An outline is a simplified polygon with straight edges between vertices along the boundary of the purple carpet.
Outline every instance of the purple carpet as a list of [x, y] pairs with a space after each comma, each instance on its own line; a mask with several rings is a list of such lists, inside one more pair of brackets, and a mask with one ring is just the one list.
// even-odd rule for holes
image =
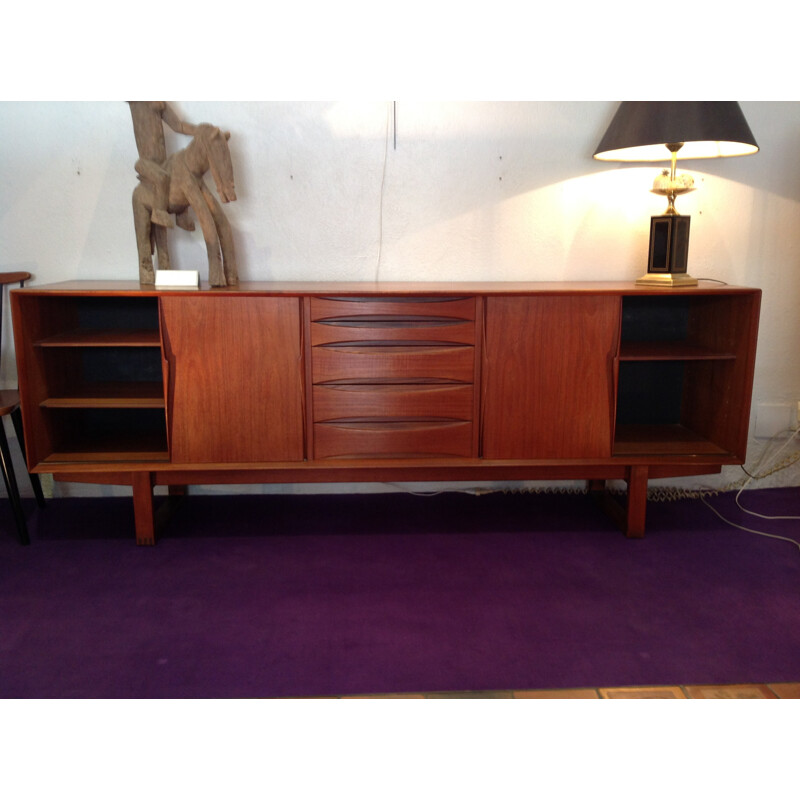
[[[800, 677], [800, 549], [729, 527], [697, 499], [649, 504], [647, 538], [627, 541], [588, 496], [516, 494], [476, 496], [448, 493], [432, 497], [400, 495], [312, 496], [189, 496], [176, 506], [154, 549], [135, 546], [131, 499], [60, 499], [40, 510], [28, 505], [32, 546], [18, 545], [6, 501], [0, 502], [0, 698], [239, 698], [627, 685], [797, 681]], [[800, 488], [747, 491], [742, 502], [762, 513], [800, 515]], [[736, 509], [732, 494], [710, 498], [713, 505], [737, 523], [798, 539], [798, 522], [757, 521]]]

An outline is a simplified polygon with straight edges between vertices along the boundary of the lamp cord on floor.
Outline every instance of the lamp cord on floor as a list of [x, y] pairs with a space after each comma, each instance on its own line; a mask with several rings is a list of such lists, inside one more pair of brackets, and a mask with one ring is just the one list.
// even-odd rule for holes
[[[766, 515], [747, 509], [741, 504], [740, 497], [750, 483], [755, 480], [760, 480], [790, 466], [800, 460], [800, 453], [795, 453], [761, 472], [757, 469], [752, 473], [741, 467], [747, 477], [728, 488], [739, 488], [734, 501], [740, 510], [752, 516], [766, 520], [798, 520], [800, 516], [794, 515]], [[790, 543], [800, 549], [800, 542], [792, 538], [769, 533], [740, 525], [726, 518], [708, 502], [707, 497], [709, 493], [701, 493], [698, 498], [717, 516], [727, 524], [735, 528], [764, 537], [780, 540]], [[800, 430], [794, 430], [772, 458], [775, 462], [788, 446], [797, 440]], [[783, 431], [772, 438], [773, 442], [777, 436], [783, 436], [787, 432]], [[762, 454], [761, 462], [765, 458]]]

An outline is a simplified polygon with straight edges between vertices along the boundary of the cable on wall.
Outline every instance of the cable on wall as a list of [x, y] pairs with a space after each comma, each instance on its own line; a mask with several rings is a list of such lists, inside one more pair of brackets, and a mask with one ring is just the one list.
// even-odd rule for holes
[[393, 102], [387, 109], [384, 142], [384, 151], [379, 200], [378, 250], [375, 273], [375, 277], [376, 283], [380, 278], [380, 274], [383, 240], [384, 202], [389, 142], [389, 135], [390, 121], [393, 129], [394, 147], [396, 150], [396, 102]]

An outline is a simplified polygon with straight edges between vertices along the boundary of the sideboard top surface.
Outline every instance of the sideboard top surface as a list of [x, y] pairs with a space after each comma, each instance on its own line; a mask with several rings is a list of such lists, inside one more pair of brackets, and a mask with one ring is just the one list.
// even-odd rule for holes
[[325, 281], [291, 282], [244, 282], [234, 287], [211, 287], [203, 283], [199, 289], [169, 289], [132, 281], [78, 280], [16, 288], [12, 292], [24, 294], [77, 294], [158, 296], [179, 294], [226, 295], [244, 296], [251, 295], [294, 296], [323, 295], [348, 296], [393, 295], [398, 296], [467, 294], [483, 296], [498, 295], [550, 295], [581, 293], [623, 295], [659, 295], [728, 294], [761, 292], [756, 289], [713, 282], [701, 282], [697, 287], [669, 288], [639, 286], [632, 282], [613, 281], [569, 282], [477, 282], [419, 282], [366, 281], [342, 282]]

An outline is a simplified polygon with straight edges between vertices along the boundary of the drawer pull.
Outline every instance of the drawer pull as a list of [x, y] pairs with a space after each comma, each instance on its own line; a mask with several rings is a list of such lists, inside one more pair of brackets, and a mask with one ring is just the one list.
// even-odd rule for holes
[[463, 301], [469, 298], [463, 296], [455, 297], [429, 297], [401, 296], [395, 297], [387, 296], [373, 297], [375, 296], [352, 297], [320, 297], [321, 300], [337, 302], [374, 303], [378, 302], [385, 303], [443, 303]]
[[376, 339], [367, 341], [357, 340], [330, 342], [316, 346], [324, 348], [340, 349], [353, 353], [373, 354], [377, 352], [394, 353], [413, 352], [420, 347], [431, 348], [446, 348], [463, 346], [461, 342], [453, 342], [433, 340]]
[[318, 320], [317, 324], [343, 327], [366, 328], [398, 328], [431, 327], [461, 325], [465, 321], [457, 318], [441, 318], [420, 316], [414, 317], [380, 316], [365, 316], [361, 317], [334, 318]]

